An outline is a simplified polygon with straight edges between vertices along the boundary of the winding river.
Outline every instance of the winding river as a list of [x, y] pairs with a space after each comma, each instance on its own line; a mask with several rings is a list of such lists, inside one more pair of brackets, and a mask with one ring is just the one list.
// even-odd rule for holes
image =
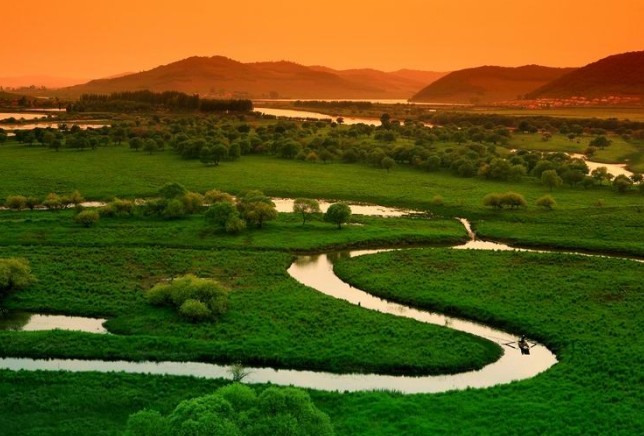
[[[431, 393], [470, 388], [483, 388], [532, 377], [548, 369], [557, 362], [555, 355], [542, 345], [533, 341], [529, 355], [522, 355], [516, 347], [516, 335], [473, 322], [417, 309], [373, 296], [342, 281], [333, 271], [334, 260], [341, 258], [373, 254], [384, 250], [352, 250], [348, 251], [298, 256], [288, 270], [289, 275], [301, 283], [334, 298], [341, 299], [364, 309], [413, 319], [421, 322], [439, 325], [478, 336], [502, 345], [503, 353], [501, 358], [479, 370], [450, 375], [428, 376], [397, 376], [373, 374], [338, 374], [325, 372], [249, 367], [244, 369], [248, 374], [243, 380], [249, 383], [269, 383], [332, 391], [390, 390], [406, 393]], [[207, 378], [232, 378], [230, 366], [196, 362], [143, 362], [61, 359], [0, 358], [0, 368], [14, 370], [49, 370], [113, 372], [120, 371], [134, 373], [193, 376]], [[5, 325], [0, 324], [0, 328], [29, 331], [58, 329], [77, 330], [93, 333], [107, 333], [101, 324], [106, 320], [87, 318], [46, 315], [13, 314], [13, 321], [5, 316]], [[466, 220], [460, 219], [470, 235], [470, 242], [456, 248], [512, 249], [502, 244], [477, 246], [474, 235]], [[379, 215], [400, 215], [404, 211], [389, 208], [364, 206], [364, 212]], [[288, 209], [290, 200], [284, 199], [276, 202], [284, 209]]]

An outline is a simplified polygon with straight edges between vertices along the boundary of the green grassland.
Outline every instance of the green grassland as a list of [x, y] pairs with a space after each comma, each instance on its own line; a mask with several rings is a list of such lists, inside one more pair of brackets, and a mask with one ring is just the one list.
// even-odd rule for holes
[[[632, 261], [568, 255], [423, 249], [384, 253], [340, 261], [335, 270], [344, 279], [377, 295], [419, 307], [454, 313], [495, 325], [525, 332], [532, 337], [540, 339], [556, 351], [560, 362], [553, 368], [529, 381], [481, 391], [449, 394], [417, 403], [428, 406], [425, 431], [451, 431], [458, 422], [467, 423], [465, 428], [455, 429], [456, 433], [515, 433], [517, 429], [526, 434], [590, 433], [605, 434], [640, 434], [644, 426], [641, 405], [644, 398], [641, 388], [642, 342], [634, 339], [642, 333], [641, 310], [644, 294], [641, 279], [644, 273], [644, 265]], [[447, 425], [443, 417], [449, 405], [460, 405], [452, 410]], [[390, 430], [405, 428], [402, 423]]]
[[[325, 296], [298, 284], [285, 273], [296, 253], [338, 248], [456, 244], [467, 237], [455, 216], [469, 217], [479, 235], [520, 245], [644, 256], [642, 212], [644, 197], [636, 191], [621, 195], [606, 186], [587, 189], [563, 186], [551, 191], [532, 178], [511, 182], [456, 177], [446, 172], [427, 172], [401, 165], [389, 172], [359, 164], [315, 163], [253, 155], [211, 167], [167, 151], [150, 154], [112, 146], [84, 152], [27, 147], [10, 141], [0, 146], [0, 199], [17, 194], [43, 197], [50, 192], [66, 193], [78, 189], [88, 199], [153, 197], [166, 182], [178, 182], [199, 193], [215, 188], [236, 194], [254, 188], [273, 196], [338, 199], [420, 209], [433, 217], [401, 218], [352, 217], [352, 224], [340, 230], [318, 220], [302, 225], [299, 215], [281, 214], [262, 229], [250, 229], [234, 237], [208, 228], [201, 213], [172, 222], [150, 217], [102, 218], [94, 228], [84, 228], [73, 222], [73, 211], [0, 211], [0, 257], [27, 257], [38, 280], [37, 284], [2, 301], [7, 308], [110, 318], [106, 326], [117, 335], [103, 336], [72, 332], [0, 332], [0, 356], [73, 357], [144, 360], [189, 360], [348, 372], [378, 372], [394, 374], [447, 373], [481, 366], [499, 355], [496, 345], [446, 329], [368, 311]], [[404, 395], [386, 392], [334, 393], [310, 391], [316, 405], [331, 417], [338, 434], [617, 434], [642, 434], [642, 345], [635, 339], [641, 335], [642, 265], [633, 261], [553, 254], [468, 252], [434, 248], [373, 255], [341, 262], [336, 269], [345, 279], [373, 293], [421, 307], [437, 309], [494, 324], [539, 339], [557, 351], [560, 363], [535, 378], [498, 387], [430, 395]], [[225, 382], [179, 377], [86, 373], [80, 374], [0, 371], [0, 434], [119, 434], [129, 414], [149, 406], [166, 413], [182, 400], [213, 391]], [[192, 324], [181, 320], [173, 310], [149, 306], [141, 294], [160, 280], [187, 273], [218, 279], [232, 291], [229, 311], [216, 323]], [[486, 193], [520, 191], [530, 205], [524, 210], [493, 210], [481, 206]], [[512, 140], [529, 147], [586, 147], [555, 135], [547, 144], [536, 136], [516, 134]], [[616, 139], [598, 158], [616, 162], [639, 151]], [[535, 200], [549, 193], [558, 201], [554, 211], [538, 210]], [[431, 201], [436, 194], [444, 198], [441, 206]]]

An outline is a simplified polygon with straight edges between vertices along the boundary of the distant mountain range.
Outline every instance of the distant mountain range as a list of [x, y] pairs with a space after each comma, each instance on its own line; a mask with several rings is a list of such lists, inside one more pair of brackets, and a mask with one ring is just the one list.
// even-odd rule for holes
[[[344, 99], [410, 99], [416, 102], [483, 104], [506, 102], [517, 104], [527, 101], [546, 102], [559, 99], [574, 103], [579, 96], [592, 104], [602, 104], [606, 101], [644, 104], [644, 50], [610, 56], [580, 68], [556, 68], [534, 65], [515, 67], [485, 66], [460, 70], [449, 73], [414, 70], [402, 70], [387, 72], [371, 69], [337, 70], [322, 66], [305, 66], [288, 61], [244, 63], [220, 56], [206, 57], [192, 57], [137, 73], [126, 73], [54, 90], [20, 89], [18, 93], [74, 98], [86, 93], [104, 94], [121, 91], [149, 90], [158, 92], [170, 90], [199, 95], [208, 98], [243, 98]], [[43, 83], [45, 76], [32, 76], [34, 83]]]
[[411, 100], [417, 102], [435, 102], [469, 104], [481, 104], [512, 100], [523, 97], [527, 93], [556, 79], [575, 69], [569, 68], [554, 68], [535, 65], [525, 65], [527, 66], [515, 67], [485, 66], [460, 70], [453, 72], [430, 84], [413, 96]]
[[635, 96], [644, 97], [644, 51], [636, 51], [610, 56], [585, 66], [560, 77], [526, 94], [527, 99], [550, 98], [569, 98], [573, 97], [598, 98], [613, 96], [623, 97], [628, 96]]
[[610, 56], [580, 68], [552, 68], [534, 65], [513, 68], [493, 66], [487, 66], [455, 71], [430, 84], [412, 97], [411, 101], [424, 102], [469, 103], [479, 104], [503, 102], [519, 99], [531, 100], [542, 99], [564, 99], [581, 98], [601, 104], [603, 99], [617, 98], [617, 101], [644, 104], [644, 51], [637, 51]]
[[277, 98], [315, 98], [326, 99], [395, 98], [406, 99], [423, 87], [447, 73], [407, 70], [387, 72], [370, 69], [338, 70], [320, 66], [305, 66], [286, 61], [270, 62], [242, 63], [222, 56], [212, 57], [191, 57], [146, 71], [113, 78], [94, 80], [84, 84], [61, 89], [55, 92], [57, 96], [77, 97], [85, 93], [109, 93], [119, 91], [147, 90], [158, 91], [174, 90], [192, 94], [197, 93], [204, 97]]

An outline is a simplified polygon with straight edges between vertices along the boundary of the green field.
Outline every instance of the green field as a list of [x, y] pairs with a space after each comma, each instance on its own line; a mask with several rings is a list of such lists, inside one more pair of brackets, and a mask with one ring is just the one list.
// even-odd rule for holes
[[[181, 158], [169, 150], [150, 154], [112, 145], [85, 151], [31, 147], [10, 141], [0, 146], [0, 199], [17, 194], [42, 198], [49, 192], [68, 193], [77, 189], [90, 200], [154, 197], [166, 182], [178, 182], [200, 193], [215, 188], [235, 194], [254, 188], [272, 196], [347, 200], [418, 209], [425, 215], [386, 219], [354, 215], [341, 231], [317, 218], [303, 226], [299, 215], [283, 213], [263, 227], [232, 235], [208, 227], [202, 212], [173, 221], [139, 214], [125, 218], [102, 217], [95, 227], [85, 228], [73, 221], [74, 211], [0, 211], [0, 258], [17, 256], [28, 259], [39, 282], [2, 300], [3, 308], [108, 318], [109, 336], [70, 332], [0, 332], [0, 356], [63, 357], [139, 360], [187, 360], [345, 372], [373, 372], [404, 375], [452, 373], [485, 365], [498, 357], [498, 345], [462, 333], [366, 310], [323, 295], [296, 282], [285, 272], [297, 253], [355, 247], [434, 247], [393, 252], [341, 261], [335, 269], [345, 280], [375, 294], [416, 306], [448, 312], [527, 334], [554, 349], [560, 363], [534, 378], [497, 387], [429, 395], [405, 395], [387, 392], [346, 393], [309, 391], [316, 405], [331, 417], [337, 435], [435, 434], [643, 434], [642, 347], [636, 339], [642, 332], [642, 265], [634, 261], [560, 254], [464, 252], [436, 247], [461, 243], [468, 238], [456, 217], [468, 217], [480, 237], [527, 246], [644, 257], [644, 197], [636, 189], [622, 195], [607, 185], [588, 188], [561, 186], [551, 191], [531, 176], [513, 182], [457, 177], [446, 171], [427, 172], [402, 164], [389, 171], [362, 164], [308, 162], [253, 154], [212, 166]], [[212, 392], [226, 381], [124, 374], [18, 372], [0, 371], [0, 434], [120, 434], [129, 415], [145, 407], [168, 413], [182, 400]], [[158, 282], [187, 273], [216, 279], [231, 290], [229, 310], [217, 321], [194, 325], [181, 319], [174, 310], [148, 305], [142, 293]], [[557, 136], [543, 144], [537, 135], [513, 135], [508, 149], [523, 144], [525, 148], [574, 151], [586, 145]], [[521, 192], [528, 208], [497, 210], [484, 207], [481, 200], [488, 192]], [[597, 158], [619, 162], [642, 151], [629, 143], [617, 140]], [[536, 199], [550, 193], [558, 203], [551, 212], [535, 206]]]

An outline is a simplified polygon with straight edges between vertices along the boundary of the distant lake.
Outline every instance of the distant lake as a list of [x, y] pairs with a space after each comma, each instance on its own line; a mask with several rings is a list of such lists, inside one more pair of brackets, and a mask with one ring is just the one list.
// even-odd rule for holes
[[[256, 107], [253, 111], [268, 115], [279, 117], [285, 117], [299, 119], [310, 119], [331, 121], [335, 121], [338, 117], [334, 117], [321, 113], [288, 109], [266, 108]], [[342, 116], [344, 121], [343, 123], [347, 125], [363, 124], [372, 125], [380, 125], [380, 120], [376, 118], [370, 118], [348, 117]]]
[[14, 112], [0, 112], [0, 122], [6, 121], [7, 119], [12, 118], [16, 120], [32, 120], [42, 118], [46, 118], [47, 115], [42, 113], [36, 113]]

